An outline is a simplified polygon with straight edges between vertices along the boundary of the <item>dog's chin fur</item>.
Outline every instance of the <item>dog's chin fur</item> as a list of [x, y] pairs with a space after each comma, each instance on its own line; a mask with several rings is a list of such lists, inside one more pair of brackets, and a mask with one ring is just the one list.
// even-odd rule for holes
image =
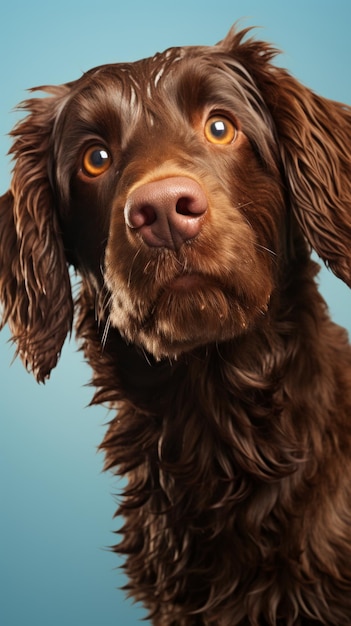
[[157, 360], [164, 358], [174, 358], [197, 347], [211, 343], [219, 343], [239, 336], [246, 332], [264, 316], [267, 310], [269, 297], [258, 299], [253, 303], [241, 302], [237, 294], [226, 294], [224, 290], [214, 285], [201, 286], [201, 276], [199, 281], [186, 281], [181, 285], [170, 285], [168, 289], [163, 289], [159, 296], [139, 319], [132, 315], [128, 315], [117, 306], [112, 297], [111, 314], [111, 324], [119, 330], [127, 341], [143, 347]]
[[[44, 89], [50, 97], [32, 97], [22, 105], [28, 114], [13, 130], [14, 171], [10, 190], [0, 199], [0, 299], [23, 362], [43, 382], [55, 366], [76, 310], [76, 331], [92, 370], [96, 393], [93, 401], [118, 409], [101, 446], [106, 456], [106, 467], [125, 479], [118, 512], [123, 518], [122, 539], [114, 550], [124, 556], [128, 592], [147, 607], [154, 626], [345, 626], [351, 624], [351, 352], [345, 331], [332, 323], [316, 285], [316, 265], [309, 257], [312, 248], [340, 279], [351, 287], [351, 108], [316, 95], [272, 62], [276, 50], [233, 29], [224, 40], [214, 47], [175, 48], [136, 63], [107, 65], [91, 70], [74, 82]], [[175, 178], [195, 195], [175, 207], [183, 216], [199, 218], [190, 238], [175, 227], [174, 210], [165, 239], [152, 229], [157, 207], [143, 204], [135, 220], [136, 199], [147, 189], [165, 188]], [[211, 133], [214, 113], [233, 131], [223, 145]], [[81, 279], [78, 297], [73, 301], [68, 265], [73, 265]], [[101, 151], [89, 162], [90, 149]]]

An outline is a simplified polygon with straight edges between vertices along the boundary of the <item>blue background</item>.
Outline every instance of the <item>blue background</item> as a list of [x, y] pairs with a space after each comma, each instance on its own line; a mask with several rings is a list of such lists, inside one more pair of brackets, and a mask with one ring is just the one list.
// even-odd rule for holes
[[[106, 549], [116, 540], [112, 532], [119, 524], [114, 520], [116, 481], [102, 471], [102, 456], [96, 451], [109, 416], [104, 408], [86, 408], [93, 391], [84, 385], [90, 380], [90, 372], [77, 351], [74, 339], [66, 343], [60, 363], [45, 386], [38, 386], [17, 360], [11, 365], [14, 349], [7, 341], [9, 336], [6, 328], [0, 336], [0, 578], [0, 623], [7, 626], [136, 626], [144, 611], [127, 600], [121, 591], [115, 590], [125, 582], [117, 567], [121, 562]], [[11, 110], [25, 95], [24, 89], [35, 85], [60, 83], [75, 79], [92, 66], [110, 62], [135, 60], [173, 45], [214, 43], [223, 37], [233, 22], [244, 16], [243, 25], [261, 26], [258, 36], [272, 42], [285, 52], [278, 61], [316, 91], [328, 97], [351, 103], [351, 4], [349, 0], [240, 1], [218, 0], [207, 2], [191, 0], [135, 0], [131, 2], [91, 0], [50, 2], [35, 0], [29, 2], [12, 0], [1, 8], [0, 68], [0, 193], [5, 192], [9, 184], [11, 165], [6, 155], [10, 144], [7, 136], [17, 117]], [[321, 286], [335, 320], [351, 329], [350, 319], [351, 297], [346, 287], [324, 269], [321, 275]]]

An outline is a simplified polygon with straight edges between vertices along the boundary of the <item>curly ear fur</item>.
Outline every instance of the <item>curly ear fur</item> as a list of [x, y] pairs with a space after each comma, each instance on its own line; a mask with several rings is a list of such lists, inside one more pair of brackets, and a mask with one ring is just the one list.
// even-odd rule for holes
[[277, 53], [269, 44], [251, 39], [242, 41], [249, 29], [238, 33], [232, 30], [220, 45], [230, 51], [236, 59], [241, 61], [256, 83], [270, 112], [274, 122], [292, 210], [303, 233], [311, 246], [336, 275], [351, 287], [351, 107], [316, 95], [281, 68], [274, 66], [270, 62]]
[[62, 98], [67, 94], [67, 87], [44, 89], [53, 93], [53, 97], [28, 99], [21, 108], [31, 111], [29, 115], [17, 125], [11, 134], [15, 139], [11, 152], [16, 161], [10, 190], [0, 198], [0, 300], [3, 305], [3, 324], [8, 322], [21, 357], [27, 368], [31, 370], [39, 381], [44, 381], [57, 362], [63, 343], [72, 326], [73, 308], [69, 275], [55, 207], [54, 199], [49, 179], [48, 168], [52, 130]]

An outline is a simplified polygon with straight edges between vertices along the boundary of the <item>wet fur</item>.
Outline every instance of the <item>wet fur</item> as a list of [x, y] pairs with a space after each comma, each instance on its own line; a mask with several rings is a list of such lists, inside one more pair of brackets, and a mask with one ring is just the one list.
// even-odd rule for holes
[[[125, 519], [116, 551], [124, 554], [129, 593], [146, 605], [156, 626], [294, 626], [348, 624], [351, 618], [351, 354], [346, 332], [332, 323], [315, 281], [318, 266], [309, 258], [312, 247], [337, 276], [351, 286], [351, 108], [319, 97], [271, 62], [276, 53], [268, 44], [248, 38], [246, 33], [233, 31], [217, 46], [174, 49], [133, 64], [106, 65], [92, 70], [73, 83], [44, 89], [50, 97], [29, 99], [22, 105], [27, 115], [13, 131], [14, 172], [10, 190], [0, 200], [0, 299], [23, 362], [43, 382], [55, 366], [76, 310], [76, 332], [94, 372], [95, 401], [118, 409], [103, 440], [107, 468], [128, 479], [118, 511]], [[149, 247], [125, 226], [123, 209], [132, 189], [144, 183], [178, 175], [191, 177], [203, 187], [209, 206], [200, 235], [177, 250]], [[208, 145], [203, 137], [203, 118], [212, 107], [233, 115], [241, 132], [231, 148]], [[107, 173], [92, 181], [81, 173], [81, 154], [85, 146], [97, 137], [109, 147], [114, 161]], [[73, 304], [67, 265], [73, 265], [81, 278], [80, 294]]]

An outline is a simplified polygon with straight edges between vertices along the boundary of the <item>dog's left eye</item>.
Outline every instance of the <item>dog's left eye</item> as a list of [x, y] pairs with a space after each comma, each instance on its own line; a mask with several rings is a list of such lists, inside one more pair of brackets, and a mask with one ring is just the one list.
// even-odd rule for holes
[[84, 173], [88, 174], [89, 176], [96, 177], [104, 173], [110, 167], [111, 163], [111, 157], [109, 153], [104, 146], [95, 145], [88, 148], [85, 152], [83, 156], [83, 167]]
[[211, 143], [219, 145], [227, 145], [233, 142], [236, 138], [237, 130], [233, 123], [229, 119], [222, 115], [212, 115], [207, 119], [204, 129], [204, 133], [207, 140]]

